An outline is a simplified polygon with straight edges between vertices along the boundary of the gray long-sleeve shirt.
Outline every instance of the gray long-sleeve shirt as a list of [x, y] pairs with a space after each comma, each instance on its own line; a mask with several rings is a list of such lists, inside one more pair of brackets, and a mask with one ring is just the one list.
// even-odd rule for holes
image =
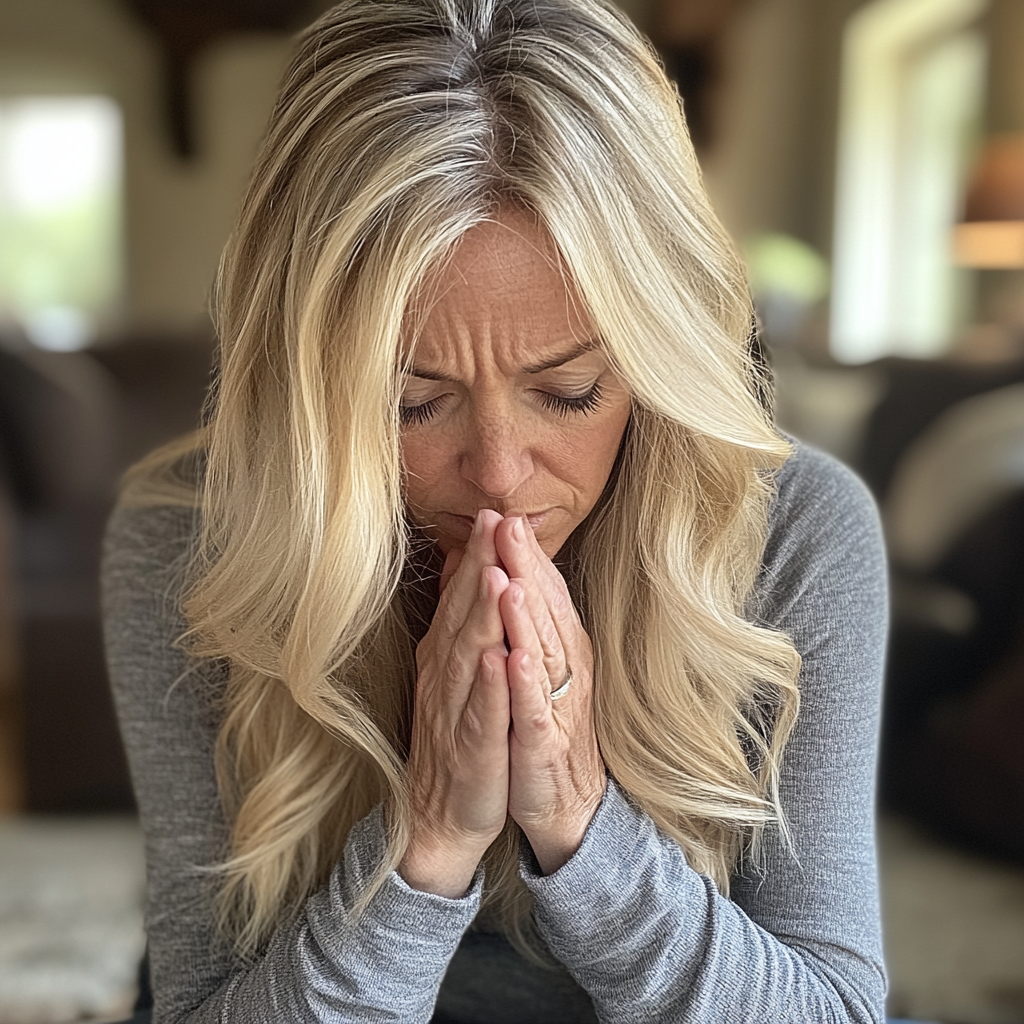
[[884, 991], [873, 835], [873, 782], [886, 615], [884, 555], [874, 506], [857, 478], [825, 455], [801, 445], [779, 475], [763, 566], [750, 611], [755, 620], [788, 632], [802, 656], [800, 717], [785, 753], [780, 792], [790, 822], [792, 848], [769, 830], [760, 871], [737, 874], [727, 900], [612, 782], [578, 852], [558, 872], [543, 878], [521, 864], [542, 936], [565, 970], [544, 970], [521, 958], [502, 937], [470, 929], [479, 906], [480, 878], [464, 898], [450, 899], [412, 890], [393, 872], [358, 923], [349, 910], [381, 858], [384, 839], [379, 809], [352, 829], [343, 860], [293, 924], [279, 930], [257, 963], [243, 964], [216, 938], [211, 907], [215, 877], [203, 868], [223, 858], [228, 836], [212, 768], [221, 674], [215, 663], [193, 663], [172, 643], [183, 629], [176, 588], [195, 527], [195, 512], [180, 508], [120, 508], [110, 523], [104, 569], [104, 596], [110, 672], [146, 837], [148, 872], [147, 927], [157, 1024], [305, 1024], [311, 1022], [426, 1022], [459, 1022], [567, 1024], [586, 1021], [709, 1024], [875, 1024], [882, 1020]]

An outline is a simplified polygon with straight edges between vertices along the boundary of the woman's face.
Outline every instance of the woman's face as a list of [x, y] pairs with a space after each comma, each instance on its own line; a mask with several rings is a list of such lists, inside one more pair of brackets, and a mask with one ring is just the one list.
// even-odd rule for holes
[[484, 508], [529, 518], [542, 549], [552, 557], [595, 505], [610, 474], [630, 413], [630, 396], [599, 350], [581, 301], [558, 271], [556, 251], [548, 235], [524, 214], [506, 213], [467, 232], [448, 266], [428, 290], [431, 300], [405, 383], [402, 405], [405, 497], [412, 519], [447, 552], [467, 542], [476, 512]]

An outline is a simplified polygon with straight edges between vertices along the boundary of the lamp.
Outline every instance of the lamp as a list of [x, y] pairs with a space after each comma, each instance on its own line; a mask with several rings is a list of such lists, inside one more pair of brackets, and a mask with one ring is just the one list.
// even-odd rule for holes
[[1024, 269], [1024, 133], [1007, 133], [992, 137], [985, 146], [970, 181], [963, 220], [954, 227], [953, 242], [954, 260], [958, 266], [986, 269]]

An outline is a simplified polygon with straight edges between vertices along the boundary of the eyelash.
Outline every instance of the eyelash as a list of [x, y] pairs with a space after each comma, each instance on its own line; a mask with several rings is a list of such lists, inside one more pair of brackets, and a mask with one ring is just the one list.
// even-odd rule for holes
[[[541, 403], [548, 409], [563, 417], [573, 414], [587, 415], [599, 405], [602, 395], [600, 382], [595, 382], [587, 392], [578, 396], [562, 396], [543, 391], [539, 392]], [[422, 425], [429, 421], [436, 413], [445, 396], [443, 395], [418, 405], [400, 408], [400, 420], [403, 426]]]
[[540, 392], [542, 404], [546, 407], [561, 416], [566, 417], [573, 413], [587, 415], [599, 405], [602, 394], [602, 390], [599, 382], [595, 382], [589, 390], [582, 395], [569, 397], [544, 392]]
[[433, 417], [444, 396], [439, 397], [415, 406], [401, 406], [400, 411], [400, 421], [403, 426], [422, 425]]

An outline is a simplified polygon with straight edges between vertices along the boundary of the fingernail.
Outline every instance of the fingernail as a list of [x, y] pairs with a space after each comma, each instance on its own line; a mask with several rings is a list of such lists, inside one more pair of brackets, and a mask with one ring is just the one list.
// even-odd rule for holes
[[479, 536], [482, 531], [482, 510], [476, 514], [472, 531], [472, 536]]
[[529, 674], [532, 669], [532, 658], [528, 653], [524, 653], [521, 659], [520, 665], [524, 674]]
[[489, 590], [489, 583], [486, 568], [481, 572], [480, 591], [480, 598], [485, 600], [488, 596]]
[[521, 542], [525, 540], [525, 532], [524, 523], [522, 517], [517, 517], [513, 529], [513, 533], [516, 540]]

